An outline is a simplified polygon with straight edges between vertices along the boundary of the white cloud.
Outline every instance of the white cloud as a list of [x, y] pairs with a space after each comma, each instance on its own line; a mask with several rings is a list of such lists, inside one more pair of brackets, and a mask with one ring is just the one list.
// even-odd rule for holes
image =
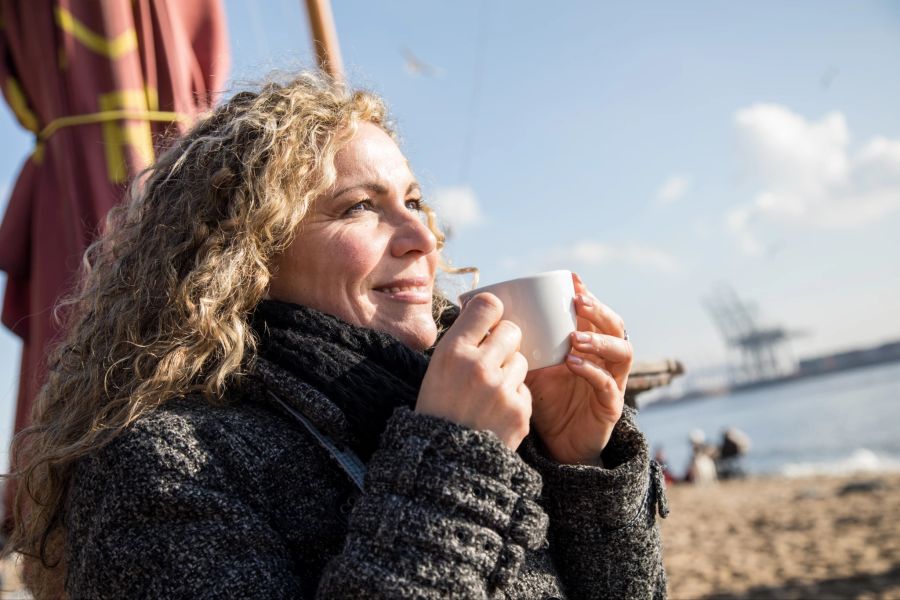
[[636, 244], [628, 244], [618, 251], [618, 255], [620, 259], [627, 264], [671, 274], [676, 273], [681, 270], [680, 263], [670, 254], [662, 250], [653, 247]]
[[733, 233], [738, 244], [741, 249], [745, 254], [753, 256], [761, 256], [765, 250], [765, 246], [763, 242], [759, 240], [750, 227], [750, 223], [754, 215], [752, 207], [748, 206], [740, 206], [731, 210], [726, 217], [726, 224]]
[[637, 243], [630, 243], [622, 245], [611, 245], [589, 240], [581, 240], [570, 246], [550, 253], [551, 261], [555, 265], [573, 263], [589, 266], [616, 264], [671, 274], [678, 273], [681, 269], [679, 261], [670, 254], [657, 248]]
[[608, 246], [597, 242], [589, 241], [581, 241], [574, 244], [566, 253], [571, 258], [586, 265], [595, 265], [605, 263], [612, 259], [613, 255], [612, 249]]
[[851, 136], [844, 114], [833, 111], [814, 123], [778, 104], [757, 104], [736, 112], [735, 119], [742, 159], [747, 170], [756, 180], [759, 190], [752, 202], [733, 208], [726, 218], [726, 225], [746, 252], [759, 255], [763, 250], [758, 236], [767, 225], [779, 223], [826, 228], [858, 227], [900, 209], [900, 141], [877, 137], [869, 141], [854, 153], [849, 148]]
[[690, 179], [684, 175], [673, 175], [666, 180], [660, 187], [657, 192], [657, 199], [659, 203], [666, 204], [672, 203], [683, 197], [690, 184]]
[[467, 186], [455, 186], [436, 189], [430, 201], [441, 223], [456, 231], [478, 226], [485, 222], [478, 200], [473, 190]]

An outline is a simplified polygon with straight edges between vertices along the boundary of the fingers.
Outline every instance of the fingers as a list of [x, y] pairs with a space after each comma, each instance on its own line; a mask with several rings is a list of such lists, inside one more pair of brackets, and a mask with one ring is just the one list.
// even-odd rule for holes
[[576, 295], [575, 303], [577, 315], [591, 324], [599, 332], [623, 338], [625, 333], [625, 327], [623, 319], [609, 307], [599, 301], [586, 287], [579, 277], [573, 273]]
[[497, 297], [489, 293], [481, 293], [468, 300], [455, 322], [446, 335], [447, 338], [471, 346], [478, 346], [484, 338], [495, 326], [501, 319], [503, 312], [503, 304]]
[[622, 392], [624, 385], [620, 388], [619, 384], [609, 371], [589, 360], [573, 355], [569, 355], [566, 360], [566, 364], [570, 371], [586, 380], [598, 393], [601, 397], [610, 399], [613, 401], [602, 406], [603, 410], [617, 418], [621, 412], [624, 399]]
[[530, 390], [524, 383], [520, 383], [514, 392], [509, 395], [506, 399], [508, 406], [500, 417], [503, 421], [506, 434], [500, 436], [509, 448], [516, 449], [529, 432], [532, 412], [532, 402]]
[[633, 356], [633, 351], [630, 343], [622, 338], [604, 334], [579, 331], [571, 333], [572, 347], [582, 353], [595, 356], [608, 363], [630, 363]]
[[521, 329], [509, 320], [500, 320], [480, 345], [480, 349], [485, 360], [490, 364], [499, 366], [505, 364], [510, 358], [515, 353], [519, 350], [522, 337]]
[[478, 347], [481, 355], [488, 365], [502, 366], [519, 348], [522, 336], [520, 328], [512, 322], [501, 319], [503, 312], [503, 303], [491, 293], [481, 293], [470, 299], [448, 334], [454, 333], [457, 341], [469, 346]]
[[510, 448], [515, 450], [529, 431], [532, 406], [530, 390], [524, 383], [527, 370], [527, 360], [518, 351], [521, 340], [521, 330], [511, 322], [502, 320], [503, 305], [497, 297], [488, 293], [482, 293], [470, 299], [454, 324], [436, 348], [428, 367], [416, 403], [416, 411], [440, 417], [474, 429], [494, 432]]
[[502, 367], [508, 381], [514, 382], [519, 386], [523, 386], [525, 378], [528, 372], [528, 363], [526, 358], [520, 352], [514, 352], [507, 360]]
[[576, 314], [587, 321], [599, 331], [620, 338], [624, 337], [625, 329], [624, 322], [620, 316], [607, 306], [599, 302], [590, 292], [583, 294], [579, 294], [576, 298]]

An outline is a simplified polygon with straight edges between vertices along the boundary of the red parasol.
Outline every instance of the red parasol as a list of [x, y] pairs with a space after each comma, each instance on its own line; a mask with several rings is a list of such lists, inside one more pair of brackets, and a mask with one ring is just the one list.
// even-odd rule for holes
[[0, 228], [0, 267], [8, 276], [1, 321], [24, 340], [15, 426], [17, 432], [30, 422], [32, 403], [42, 378], [47, 347], [58, 333], [52, 318], [52, 306], [71, 286], [86, 247], [100, 229], [107, 211], [122, 198], [127, 180], [152, 161], [160, 146], [198, 113], [209, 108], [225, 80], [229, 60], [224, 9], [218, 0], [0, 0], [0, 86], [19, 123], [36, 134], [36, 148], [21, 170]]

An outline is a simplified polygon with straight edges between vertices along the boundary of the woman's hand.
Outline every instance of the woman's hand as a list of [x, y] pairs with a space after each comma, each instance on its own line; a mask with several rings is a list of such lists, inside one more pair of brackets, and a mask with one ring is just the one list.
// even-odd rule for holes
[[573, 274], [576, 296], [577, 331], [571, 334], [572, 352], [564, 364], [533, 371], [525, 379], [533, 397], [533, 424], [552, 457], [561, 463], [574, 464], [600, 464], [599, 459], [623, 410], [625, 388], [633, 357], [632, 345], [625, 339], [624, 323], [617, 314], [597, 300], [587, 289], [579, 277]]
[[481, 293], [469, 300], [457, 319], [436, 348], [424, 378], [416, 404], [416, 412], [436, 416], [478, 430], [494, 431], [509, 449], [515, 450], [528, 433], [531, 413], [531, 395], [524, 381], [528, 369], [526, 358], [518, 352], [521, 340], [521, 329], [510, 321], [502, 320], [503, 305], [497, 297], [488, 293]]

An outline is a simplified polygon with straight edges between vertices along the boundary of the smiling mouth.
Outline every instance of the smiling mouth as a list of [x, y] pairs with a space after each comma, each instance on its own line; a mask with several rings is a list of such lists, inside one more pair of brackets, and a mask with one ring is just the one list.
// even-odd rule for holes
[[405, 303], [414, 304], [430, 304], [432, 300], [432, 291], [430, 286], [426, 285], [406, 285], [402, 286], [388, 286], [377, 288], [373, 290], [392, 300]]
[[403, 286], [401, 287], [390, 287], [374, 288], [379, 292], [392, 294], [402, 292], [430, 293], [430, 288], [427, 286]]

